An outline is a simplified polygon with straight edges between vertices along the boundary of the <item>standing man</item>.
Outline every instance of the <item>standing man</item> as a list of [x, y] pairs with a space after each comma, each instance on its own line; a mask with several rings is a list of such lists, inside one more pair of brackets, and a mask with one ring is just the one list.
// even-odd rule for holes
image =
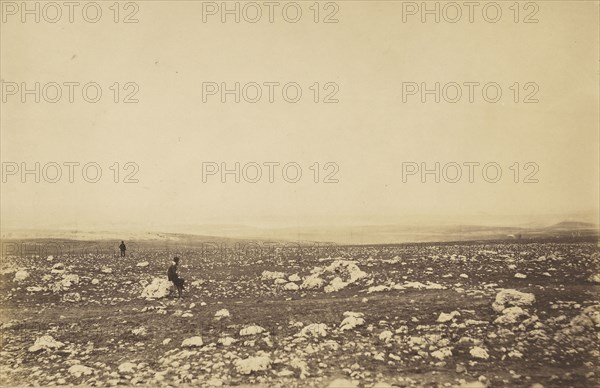
[[121, 244], [119, 245], [120, 251], [120, 255], [121, 257], [125, 257], [126, 245], [125, 246], [124, 241], [121, 241]]
[[167, 273], [169, 281], [173, 282], [178, 292], [178, 298], [181, 298], [183, 287], [184, 289], [184, 279], [179, 277], [177, 273], [178, 266], [179, 262], [179, 257], [174, 257], [173, 261], [169, 268]]

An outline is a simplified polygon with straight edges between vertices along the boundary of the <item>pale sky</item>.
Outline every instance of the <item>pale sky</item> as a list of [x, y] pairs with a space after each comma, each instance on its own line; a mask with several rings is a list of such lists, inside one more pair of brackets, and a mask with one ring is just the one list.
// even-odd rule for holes
[[[201, 1], [140, 1], [137, 24], [114, 24], [108, 2], [103, 4], [103, 18], [96, 24], [86, 23], [76, 11], [74, 23], [20, 22], [18, 16], [7, 15], [1, 26], [1, 73], [4, 91], [8, 83], [96, 82], [102, 86], [103, 97], [97, 104], [86, 103], [76, 91], [74, 103], [68, 103], [65, 86], [60, 102], [21, 103], [19, 94], [8, 97], [1, 110], [1, 162], [33, 163], [97, 162], [104, 172], [98, 184], [84, 182], [79, 165], [73, 183], [68, 182], [66, 166], [60, 182], [22, 183], [20, 175], [8, 176], [1, 190], [2, 228], [108, 228], [114, 224], [134, 228], [203, 224], [232, 224], [289, 226], [362, 222], [374, 223], [439, 218], [456, 222], [488, 223], [514, 216], [521, 221], [553, 214], [597, 220], [599, 197], [599, 38], [598, 1], [539, 1], [536, 24], [515, 23], [508, 2], [503, 2], [503, 18], [497, 23], [488, 23], [476, 11], [474, 23], [421, 22], [415, 16], [402, 23], [402, 2], [378, 1], [339, 2], [336, 24], [313, 23], [312, 2], [300, 2], [304, 14], [298, 23], [286, 23], [276, 9], [274, 22], [221, 23], [216, 15], [203, 24]], [[268, 102], [265, 88], [260, 102], [221, 103], [219, 94], [202, 101], [202, 82], [233, 83], [297, 82], [304, 92], [299, 103], [285, 103], [278, 88], [273, 104]], [[503, 88], [500, 103], [485, 103], [478, 88], [471, 104], [464, 93], [460, 102], [421, 103], [419, 94], [402, 101], [402, 82], [433, 83], [496, 82]], [[477, 169], [473, 184], [465, 176], [457, 183], [421, 181], [417, 174], [402, 182], [402, 162], [433, 163], [497, 162], [504, 171], [499, 183], [487, 183]], [[218, 175], [202, 181], [202, 162], [233, 163], [296, 162], [304, 171], [299, 183], [287, 183], [277, 168], [273, 183], [267, 182], [267, 166], [260, 182], [222, 183]], [[110, 86], [117, 82], [139, 84], [138, 104], [114, 103]], [[113, 163], [137, 163], [139, 183], [113, 183]], [[319, 81], [324, 98], [323, 84], [331, 82], [338, 84], [337, 104], [314, 103], [310, 86]], [[327, 161], [338, 165], [337, 183], [314, 183], [311, 167], [317, 161], [322, 169]], [[510, 166], [519, 161], [523, 180], [525, 162], [537, 163], [539, 183], [515, 183]], [[539, 85], [536, 104], [515, 103], [511, 84], [521, 85], [520, 99], [530, 92], [522, 87], [530, 81]]]

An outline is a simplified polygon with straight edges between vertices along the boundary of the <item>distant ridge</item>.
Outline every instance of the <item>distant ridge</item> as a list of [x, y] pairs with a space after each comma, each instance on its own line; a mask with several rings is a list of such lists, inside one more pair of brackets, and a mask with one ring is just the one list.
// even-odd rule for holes
[[585, 237], [599, 237], [599, 226], [590, 222], [565, 221], [547, 226], [525, 226], [447, 225], [374, 225], [268, 228], [262, 228], [242, 226], [215, 227], [207, 226], [188, 227], [184, 233], [164, 232], [132, 232], [124, 230], [90, 232], [79, 230], [2, 230], [2, 240], [31, 239], [57, 239], [90, 241], [107, 240], [119, 240], [157, 242], [166, 242], [183, 245], [194, 245], [211, 242], [232, 244], [239, 241], [286, 242], [299, 242], [303, 243], [318, 242], [344, 244], [389, 244], [419, 242], [437, 242], [460, 241], [516, 239]]
[[552, 230], [561, 230], [568, 229], [572, 230], [583, 229], [597, 229], [598, 227], [599, 226], [593, 224], [593, 223], [584, 222], [570, 221], [564, 221], [547, 227], [547, 229]]

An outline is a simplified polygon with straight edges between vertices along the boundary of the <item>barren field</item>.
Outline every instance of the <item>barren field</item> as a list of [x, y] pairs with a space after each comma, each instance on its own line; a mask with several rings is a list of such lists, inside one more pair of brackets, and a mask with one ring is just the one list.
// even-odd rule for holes
[[[56, 254], [9, 254], [3, 257], [1, 270], [2, 342], [0, 357], [1, 385], [142, 385], [325, 387], [447, 387], [462, 386], [481, 387], [595, 387], [599, 384], [600, 340], [600, 262], [597, 242], [547, 243], [477, 243], [380, 246], [284, 247], [275, 245], [267, 249], [232, 249], [178, 248], [140, 242], [123, 259], [111, 252], [76, 249]], [[183, 299], [175, 298], [165, 274], [174, 255], [181, 256], [180, 274], [187, 284]]]

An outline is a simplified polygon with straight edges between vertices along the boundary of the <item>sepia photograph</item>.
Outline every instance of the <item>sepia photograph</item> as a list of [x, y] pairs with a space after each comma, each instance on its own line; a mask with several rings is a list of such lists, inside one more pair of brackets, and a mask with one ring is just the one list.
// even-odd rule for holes
[[600, 0], [526, 0], [466, 1], [436, 0], [218, 0], [0, 0], [0, 387], [481, 388], [600, 388]]

